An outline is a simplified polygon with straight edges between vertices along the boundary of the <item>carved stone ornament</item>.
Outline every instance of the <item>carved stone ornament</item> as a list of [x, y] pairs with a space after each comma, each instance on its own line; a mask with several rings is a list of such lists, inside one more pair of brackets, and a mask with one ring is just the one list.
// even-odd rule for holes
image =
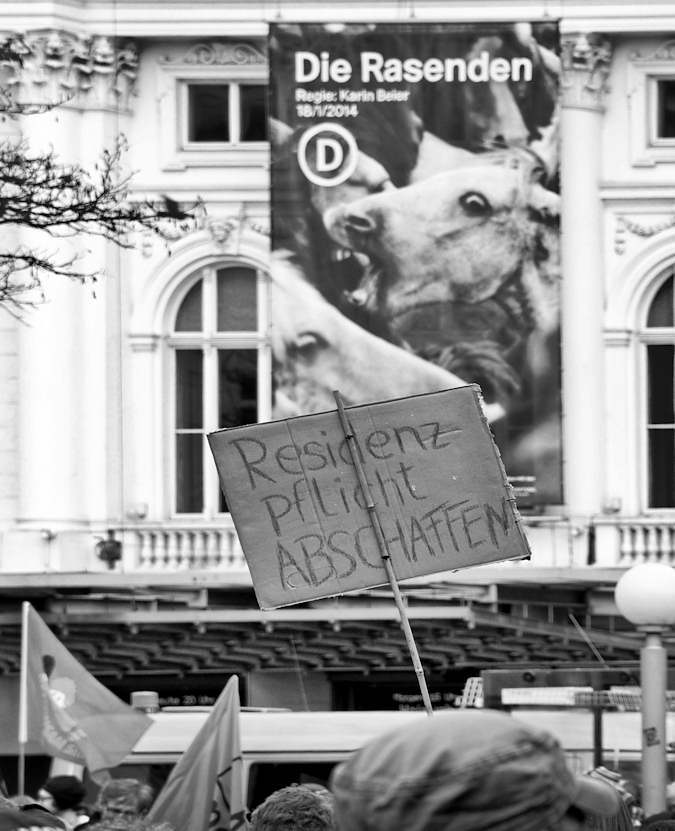
[[614, 250], [617, 255], [622, 255], [626, 249], [628, 234], [643, 238], [648, 238], [671, 228], [675, 226], [675, 215], [671, 215], [657, 221], [654, 221], [648, 224], [630, 218], [624, 215], [617, 215], [616, 220], [614, 238]]
[[0, 62], [0, 87], [3, 97], [2, 105], [5, 110], [21, 113], [40, 112], [57, 105], [67, 104], [77, 108], [98, 108], [127, 109], [135, 88], [138, 66], [138, 50], [132, 41], [118, 41], [102, 36], [91, 36], [54, 30], [0, 35], [0, 44], [9, 58]]
[[233, 231], [238, 227], [239, 223], [238, 219], [234, 217], [226, 217], [228, 218], [212, 219], [207, 220], [206, 227], [215, 243], [221, 246], [225, 246]]
[[562, 81], [561, 85], [563, 106], [603, 111], [604, 107], [604, 98], [609, 89], [608, 80], [612, 54], [611, 45], [608, 39], [596, 33], [577, 33], [562, 35], [561, 48]]
[[631, 62], [638, 63], [642, 61], [648, 62], [665, 61], [675, 61], [675, 40], [670, 40], [659, 46], [656, 50], [652, 50], [647, 54], [640, 51], [631, 52], [630, 58]]
[[[162, 220], [157, 229], [159, 236], [167, 243], [175, 242], [199, 231], [207, 231], [216, 245], [221, 249], [233, 253], [237, 253], [239, 235], [244, 229], [249, 229], [268, 238], [271, 230], [259, 220], [248, 216], [246, 212], [246, 208], [243, 204], [237, 214], [224, 217], [210, 217], [203, 208], [195, 209], [193, 213], [189, 218], [180, 220], [170, 219]], [[141, 252], [144, 257], [152, 257], [155, 234], [146, 232], [141, 238]]]
[[200, 43], [191, 47], [188, 52], [178, 56], [164, 56], [159, 62], [166, 65], [215, 66], [258, 66], [267, 64], [267, 55], [253, 44], [242, 42], [212, 42], [210, 43]]

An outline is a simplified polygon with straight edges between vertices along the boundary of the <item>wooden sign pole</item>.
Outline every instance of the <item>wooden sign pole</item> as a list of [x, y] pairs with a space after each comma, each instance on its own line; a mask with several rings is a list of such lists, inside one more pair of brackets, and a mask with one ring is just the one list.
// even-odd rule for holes
[[401, 625], [411, 657], [413, 666], [419, 685], [425, 709], [428, 715], [434, 715], [424, 673], [405, 608], [382, 529], [380, 519], [361, 462], [361, 458], [355, 447], [356, 438], [345, 410], [339, 391], [333, 392], [337, 406], [337, 410], [340, 421], [366, 505], [366, 509], [377, 541], [379, 552], [385, 568], [399, 614]]

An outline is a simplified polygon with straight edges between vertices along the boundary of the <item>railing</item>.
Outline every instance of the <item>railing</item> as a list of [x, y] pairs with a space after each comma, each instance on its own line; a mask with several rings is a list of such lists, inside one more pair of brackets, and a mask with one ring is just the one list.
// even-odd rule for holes
[[[662, 562], [675, 566], [675, 517], [670, 521], [645, 518], [627, 519], [604, 517], [593, 525], [595, 539], [591, 542], [590, 527], [558, 517], [524, 517], [524, 526], [532, 551], [531, 564], [542, 567], [582, 567], [587, 565], [614, 568], [628, 568], [641, 562]], [[155, 526], [143, 526], [124, 533], [125, 563], [127, 570], [152, 571], [215, 569], [219, 571], [235, 571], [248, 570], [234, 527], [230, 524], [177, 526], [168, 523]], [[589, 554], [594, 561], [589, 563]]]
[[618, 565], [628, 568], [639, 563], [650, 562], [660, 562], [675, 566], [675, 518], [669, 522], [656, 522], [652, 520], [643, 520], [631, 522], [622, 522], [618, 524], [619, 542], [619, 552]]
[[604, 517], [596, 520], [594, 527], [595, 531], [595, 566], [627, 569], [635, 565], [647, 562], [661, 562], [675, 567], [675, 515], [672, 519], [639, 517], [639, 518]]
[[[675, 567], [675, 517], [631, 518], [615, 516], [596, 517], [592, 524], [573, 521], [566, 517], [541, 515], [522, 519], [532, 552], [532, 560], [500, 563], [505, 569], [552, 568], [586, 568], [625, 569], [642, 562], [662, 562]], [[170, 574], [180, 572], [211, 571], [226, 579], [228, 575], [248, 576], [248, 568], [231, 519], [227, 516], [215, 521], [141, 521], [113, 529], [115, 540], [121, 542], [121, 561], [111, 563], [113, 572]], [[108, 571], [109, 564], [101, 557], [96, 545], [107, 537], [108, 527], [67, 527], [50, 530], [40, 527], [14, 529], [0, 540], [0, 574], [23, 574], [58, 572], [71, 573]]]
[[177, 526], [168, 523], [155, 525], [145, 525], [123, 532], [124, 565], [126, 571], [177, 571], [194, 570], [247, 571], [247, 565], [234, 527], [230, 524]]

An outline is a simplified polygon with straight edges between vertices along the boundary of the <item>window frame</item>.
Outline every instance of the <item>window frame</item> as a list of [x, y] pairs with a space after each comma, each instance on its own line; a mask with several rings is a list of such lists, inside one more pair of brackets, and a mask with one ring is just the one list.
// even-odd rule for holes
[[675, 138], [659, 138], [658, 133], [658, 81], [675, 81], [675, 71], [673, 67], [675, 59], [675, 41], [669, 41], [647, 56], [637, 53], [631, 56], [628, 69], [629, 124], [631, 164], [635, 167], [653, 167], [659, 164], [669, 164], [675, 162]]
[[[219, 510], [220, 492], [217, 472], [206, 437], [211, 432], [218, 429], [218, 350], [223, 349], [257, 349], [257, 378], [258, 422], [271, 419], [272, 393], [272, 356], [269, 332], [269, 278], [263, 270], [254, 264], [237, 259], [222, 259], [200, 268], [185, 281], [175, 302], [165, 343], [167, 352], [167, 388], [169, 405], [166, 430], [167, 480], [167, 515], [174, 520], [212, 520], [230, 515]], [[177, 436], [180, 430], [176, 425], [176, 352], [181, 349], [197, 349], [203, 352], [203, 423], [201, 431], [204, 437], [202, 452], [204, 505], [201, 512], [178, 512], [177, 507]], [[244, 267], [254, 272], [257, 286], [257, 326], [257, 331], [218, 332], [216, 295], [218, 270]], [[198, 332], [176, 332], [173, 328], [180, 304], [198, 280], [202, 280], [202, 330]], [[186, 428], [180, 432], [191, 433], [200, 431]]]
[[[670, 514], [675, 512], [675, 505], [662, 507], [650, 507], [650, 462], [649, 433], [652, 428], [649, 418], [649, 382], [648, 347], [655, 345], [675, 345], [675, 327], [647, 327], [647, 321], [651, 306], [659, 290], [675, 271], [675, 263], [670, 263], [660, 270], [660, 279], [653, 280], [642, 307], [638, 332], [640, 384], [640, 461], [640, 501], [643, 513], [648, 516]], [[672, 429], [675, 431], [675, 423]]]
[[653, 76], [649, 78], [650, 86], [650, 94], [652, 99], [650, 102], [650, 136], [651, 144], [655, 147], [675, 147], [675, 135], [669, 137], [659, 136], [659, 84], [663, 82], [670, 82], [675, 84], [675, 71], [672, 71], [666, 75]]
[[[198, 152], [202, 151], [221, 152], [237, 148], [252, 149], [265, 149], [269, 146], [267, 141], [245, 142], [241, 140], [241, 88], [247, 86], [266, 86], [266, 84], [248, 79], [237, 80], [225, 79], [215, 77], [208, 79], [177, 79], [177, 86], [179, 122], [178, 126], [179, 132], [178, 143], [179, 151], [190, 152]], [[209, 86], [225, 86], [229, 87], [228, 106], [228, 122], [231, 136], [236, 134], [236, 139], [220, 142], [198, 142], [189, 140], [189, 87], [194, 85]]]
[[[250, 44], [245, 44], [250, 60], [242, 65], [230, 63], [195, 63], [195, 58], [187, 57], [181, 60], [165, 59], [159, 61], [157, 67], [159, 75], [157, 86], [158, 92], [159, 120], [161, 124], [173, 125], [172, 129], [159, 130], [159, 154], [163, 171], [181, 171], [193, 167], [227, 167], [234, 168], [246, 166], [265, 167], [269, 161], [269, 142], [187, 142], [188, 127], [187, 88], [189, 84], [227, 84], [238, 89], [241, 85], [256, 85], [267, 86], [269, 82], [268, 66], [262, 53], [258, 54]], [[231, 44], [232, 52], [236, 49], [237, 44]], [[230, 94], [230, 109], [234, 105]]]

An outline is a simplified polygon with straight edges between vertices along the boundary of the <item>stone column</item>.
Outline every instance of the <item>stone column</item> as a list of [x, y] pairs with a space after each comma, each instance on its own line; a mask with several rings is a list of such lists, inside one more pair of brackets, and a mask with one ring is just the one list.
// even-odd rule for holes
[[[108, 271], [111, 283], [101, 280], [97, 286], [81, 285], [64, 277], [45, 277], [46, 302], [38, 306], [21, 332], [19, 441], [20, 455], [19, 520], [26, 527], [38, 525], [58, 529], [95, 525], [95, 529], [120, 520], [121, 410], [119, 388], [121, 373], [121, 306], [115, 245], [81, 233], [59, 245], [54, 239], [45, 249], [45, 241], [27, 235], [22, 243], [53, 252], [56, 260], [77, 256], [76, 267], [84, 272]], [[13, 82], [15, 100], [37, 114], [21, 117], [22, 129], [30, 150], [38, 152], [52, 146], [63, 162], [77, 162], [89, 170], [105, 147], [110, 147], [130, 100], [136, 69], [136, 56], [131, 44], [114, 44], [106, 38], [86, 38], [62, 32], [38, 32], [24, 36], [26, 54]]]
[[599, 188], [602, 173], [601, 140], [603, 101], [611, 56], [610, 44], [602, 37], [594, 34], [564, 34], [562, 40], [561, 185], [562, 207], [562, 327], [564, 498], [571, 518], [582, 520], [601, 511], [604, 497], [603, 490], [604, 453], [603, 424], [604, 403], [603, 338], [604, 285], [602, 211]]

